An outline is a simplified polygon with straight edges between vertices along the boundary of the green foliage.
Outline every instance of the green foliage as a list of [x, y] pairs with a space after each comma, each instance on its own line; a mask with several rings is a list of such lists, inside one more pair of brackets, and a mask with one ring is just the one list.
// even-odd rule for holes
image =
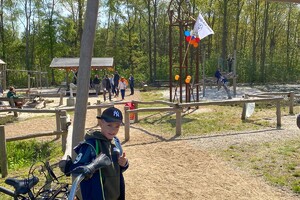
[[[204, 62], [206, 76], [213, 76], [216, 66], [222, 66], [222, 69], [227, 70], [226, 56], [236, 50], [236, 63], [238, 78], [237, 82], [249, 82], [254, 83], [265, 82], [293, 82], [299, 80], [299, 51], [297, 39], [299, 38], [299, 7], [294, 4], [270, 2], [268, 6], [268, 18], [266, 18], [267, 7], [262, 3], [257, 7], [252, 1], [241, 0], [238, 5], [235, 1], [223, 1], [211, 3], [206, 1], [195, 1], [192, 10], [200, 10], [205, 19], [214, 31], [216, 33], [200, 41], [199, 50], [200, 61]], [[169, 16], [167, 11], [170, 6], [176, 8], [177, 6], [165, 1], [149, 2], [149, 6], [146, 2], [134, 1], [127, 2], [109, 1], [100, 5], [100, 15], [97, 27], [93, 53], [94, 57], [114, 57], [116, 69], [128, 77], [131, 72], [137, 79], [137, 83], [159, 80], [169, 80], [169, 61], [172, 60], [173, 74], [178, 73], [178, 66], [182, 65], [180, 61], [187, 50], [188, 74], [195, 74], [195, 63], [196, 49], [192, 48], [186, 49], [186, 44], [184, 38], [180, 41], [179, 26], [172, 26], [171, 35], [169, 35]], [[56, 79], [58, 83], [63, 81], [64, 75], [57, 73], [53, 76], [49, 65], [54, 57], [78, 57], [80, 53], [80, 43], [79, 18], [77, 10], [78, 5], [73, 2], [61, 1], [53, 6], [48, 2], [32, 1], [31, 8], [37, 11], [26, 23], [25, 5], [18, 1], [14, 4], [10, 1], [3, 1], [3, 35], [0, 40], [0, 58], [6, 62], [9, 69], [24, 70], [47, 71], [47, 80]], [[19, 87], [27, 87], [27, 81], [26, 72], [18, 72], [17, 74], [8, 76], [9, 85], [15, 85]], [[172, 38], [172, 58], [169, 58], [169, 39]], [[198, 12], [192, 13], [192, 17], [197, 18]], [[23, 28], [28, 25], [29, 28], [27, 34]], [[193, 26], [189, 25], [184, 29], [191, 30]], [[43, 79], [43, 86], [49, 82]], [[202, 66], [198, 74], [202, 74]], [[180, 46], [183, 49], [180, 56]], [[87, 12], [83, 6], [83, 13]], [[264, 32], [268, 37], [263, 37]], [[222, 15], [227, 12], [227, 16]], [[187, 6], [183, 3], [183, 7]]]
[[28, 167], [34, 163], [38, 161], [44, 161], [53, 157], [58, 157], [56, 156], [63, 154], [61, 153], [61, 149], [58, 144], [59, 143], [51, 142], [42, 142], [35, 140], [27, 140], [29, 141], [24, 141], [8, 142], [7, 144], [7, 148], [8, 168], [11, 170], [16, 170], [21, 168]]

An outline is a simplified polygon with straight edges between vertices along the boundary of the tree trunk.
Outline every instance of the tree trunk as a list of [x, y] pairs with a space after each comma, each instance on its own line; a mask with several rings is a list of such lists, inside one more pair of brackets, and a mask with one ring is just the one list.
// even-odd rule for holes
[[259, 6], [259, 1], [257, 0], [255, 0], [254, 11], [254, 17], [252, 25], [253, 29], [252, 34], [253, 35], [252, 42], [252, 65], [251, 63], [252, 69], [250, 69], [250, 82], [253, 83], [256, 81], [256, 48], [257, 32], [256, 30], [257, 26], [257, 22]]
[[2, 57], [5, 61], [6, 56], [5, 58], [5, 51], [6, 53], [5, 46], [5, 41], [4, 26], [3, 11], [3, 6], [4, 8], [3, 1], [4, 0], [1, 0], [0, 3], [0, 32], [1, 36], [2, 52]]
[[268, 23], [269, 16], [268, 18], [269, 12], [269, 3], [267, 2], [265, 2], [264, 17], [263, 37], [261, 45], [261, 54], [260, 71], [260, 81], [263, 83], [265, 83], [266, 79], [266, 65], [265, 67], [266, 59], [266, 48], [268, 27]]
[[223, 27], [222, 31], [223, 29], [222, 36], [222, 60], [223, 62], [222, 63], [224, 67], [226, 63], [227, 47], [228, 31], [227, 13], [228, 9], [228, 0], [223, 0]]

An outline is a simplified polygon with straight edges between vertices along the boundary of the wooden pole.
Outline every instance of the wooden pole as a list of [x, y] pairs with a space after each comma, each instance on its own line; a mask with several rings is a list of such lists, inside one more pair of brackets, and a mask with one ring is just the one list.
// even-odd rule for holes
[[[243, 103], [243, 108], [242, 113], [241, 120], [245, 120], [246, 119], [246, 115], [247, 103]], [[246, 93], [245, 95], [245, 99], [248, 99], [249, 97]]]
[[289, 110], [289, 114], [294, 114], [293, 108], [294, 104], [294, 99], [295, 95], [293, 91], [291, 93], [290, 91], [289, 98], [289, 104], [290, 102]]
[[64, 96], [62, 92], [60, 92], [60, 99], [59, 106], [63, 105], [63, 96]]
[[[137, 123], [138, 121], [138, 113], [139, 112], [135, 113], [135, 118], [134, 122]], [[135, 105], [135, 109], [138, 109], [138, 102], [133, 101], [134, 105]]]
[[280, 101], [278, 101], [280, 100], [276, 101], [276, 109], [277, 123], [277, 127], [281, 127], [281, 112], [280, 105]]
[[2, 178], [4, 178], [8, 175], [8, 171], [7, 156], [6, 145], [5, 130], [3, 125], [1, 125], [0, 128], [0, 151], [1, 169]]
[[[97, 108], [97, 116], [100, 116], [102, 112], [101, 107], [99, 108]], [[96, 104], [99, 105], [101, 104], [101, 101], [99, 100], [98, 99]]]
[[126, 112], [130, 109], [129, 106], [125, 106], [124, 109], [125, 113], [124, 111], [125, 115], [125, 141], [129, 141], [130, 137], [130, 133], [129, 135], [130, 129], [130, 123], [129, 112]]
[[236, 62], [237, 64], [236, 57], [236, 50], [234, 50], [234, 54], [233, 67], [233, 75], [234, 73], [233, 82], [233, 96], [236, 97], [236, 84], [237, 86], [236, 79]]
[[181, 134], [182, 121], [181, 112], [182, 110], [178, 108], [176, 110], [176, 136], [180, 136]]
[[61, 127], [60, 118], [61, 111], [59, 110], [57, 110], [55, 114], [56, 116], [56, 131], [59, 132], [61, 131]]
[[[78, 73], [78, 77], [76, 99], [74, 118], [72, 144], [72, 149], [81, 141], [83, 140], [85, 132], [85, 127], [87, 107], [90, 77], [91, 73], [91, 64], [93, 52], [96, 26], [98, 13], [99, 4], [99, 0], [88, 0], [86, 5], [85, 20], [81, 43], [80, 52], [80, 56]], [[72, 151], [72, 158], [76, 158], [74, 150]]]
[[62, 150], [64, 153], [66, 149], [67, 137], [68, 126], [67, 123], [67, 113], [64, 109], [63, 111], [61, 111], [60, 119], [61, 129], [64, 133], [65, 131], [65, 134], [62, 134], [61, 143], [62, 141]]

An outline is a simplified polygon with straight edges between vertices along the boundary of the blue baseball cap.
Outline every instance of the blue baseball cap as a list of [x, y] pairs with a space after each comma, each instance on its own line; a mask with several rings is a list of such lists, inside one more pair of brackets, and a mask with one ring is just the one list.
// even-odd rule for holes
[[97, 116], [97, 119], [102, 119], [106, 121], [107, 122], [118, 122], [122, 123], [123, 118], [122, 113], [120, 110], [114, 107], [110, 107], [103, 111], [104, 112], [100, 115], [102, 116]]

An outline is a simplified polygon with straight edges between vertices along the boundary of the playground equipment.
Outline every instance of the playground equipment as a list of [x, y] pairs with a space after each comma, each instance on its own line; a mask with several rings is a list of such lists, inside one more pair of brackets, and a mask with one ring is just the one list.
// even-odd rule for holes
[[[186, 94], [185, 99], [186, 102], [190, 102], [191, 92], [192, 87], [190, 82], [188, 83], [183, 81], [188, 77], [192, 75], [193, 83], [199, 83], [199, 50], [198, 45], [194, 45], [196, 51], [192, 50], [190, 55], [188, 54], [190, 45], [191, 37], [189, 37], [189, 41], [184, 39], [184, 30], [188, 30], [190, 28], [195, 24], [195, 20], [191, 15], [189, 2], [181, 0], [179, 1], [175, 1], [171, 0], [168, 7], [168, 12], [170, 24], [169, 25], [169, 81], [170, 101], [173, 100], [173, 84], [174, 75], [178, 75], [177, 85], [175, 89], [174, 100], [176, 96], [177, 98], [177, 92], [179, 92], [179, 96], [178, 101], [182, 103], [183, 99], [183, 87], [185, 87]], [[179, 36], [178, 41], [173, 42], [173, 29], [179, 30]], [[178, 46], [178, 56], [179, 60], [177, 62], [173, 57], [173, 49], [177, 49], [172, 46]], [[198, 95], [199, 89], [199, 85], [196, 85], [195, 89]], [[199, 101], [199, 95], [196, 96], [196, 101]], [[192, 65], [195, 65], [195, 69], [193, 69]], [[190, 63], [187, 61], [191, 60]], [[176, 64], [173, 63], [175, 60]], [[195, 63], [192, 62], [195, 61]]]

